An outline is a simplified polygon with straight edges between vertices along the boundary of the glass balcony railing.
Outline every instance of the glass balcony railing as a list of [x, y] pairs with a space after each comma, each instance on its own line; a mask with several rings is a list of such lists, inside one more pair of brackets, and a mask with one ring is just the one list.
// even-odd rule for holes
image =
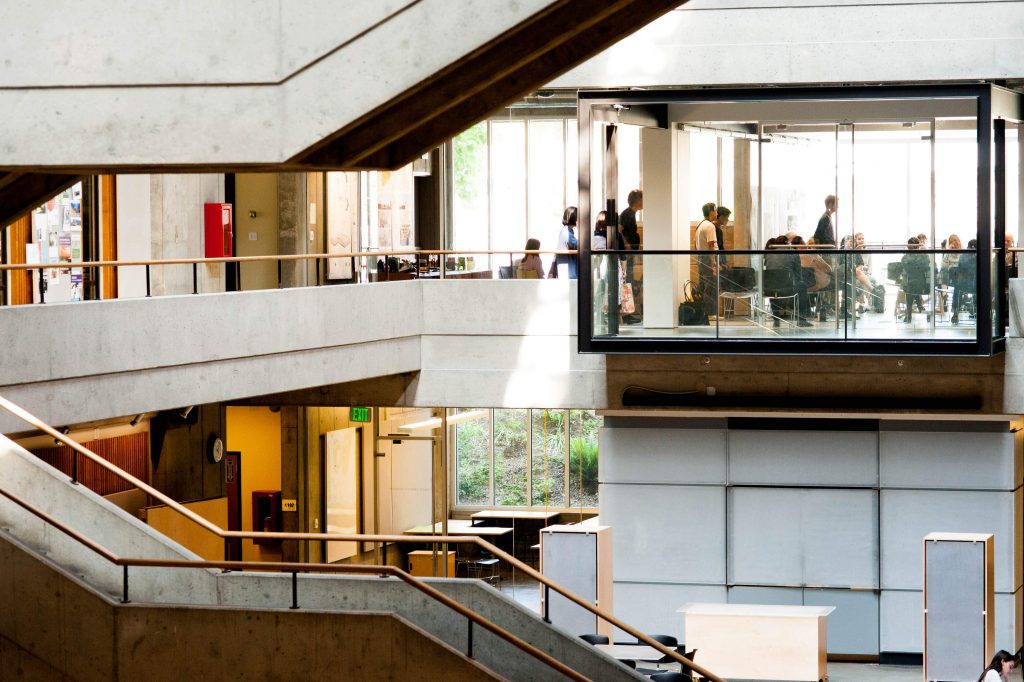
[[[978, 297], [978, 254], [973, 250], [882, 249], [846, 251], [783, 248], [769, 251], [592, 252], [590, 257], [591, 342], [665, 340], [691, 341], [908, 342], [978, 343], [979, 335], [978, 315], [980, 307]], [[980, 325], [983, 334], [989, 334], [989, 323]]]

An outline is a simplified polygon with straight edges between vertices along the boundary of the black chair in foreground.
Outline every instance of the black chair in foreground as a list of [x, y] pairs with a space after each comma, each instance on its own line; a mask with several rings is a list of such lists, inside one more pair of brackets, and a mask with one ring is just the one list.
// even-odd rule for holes
[[578, 636], [586, 642], [593, 645], [604, 644], [609, 644], [609, 639], [606, 635], [598, 634], [583, 634]]
[[[685, 648], [679, 646], [677, 638], [673, 636], [658, 634], [650, 634], [651, 638], [664, 646], [676, 649], [678, 653], [683, 653], [679, 650]], [[667, 655], [663, 655], [660, 659], [649, 661], [659, 666], [663, 664], [673, 662], [673, 658]], [[654, 669], [644, 668], [637, 668], [638, 672], [647, 675], [655, 674], [663, 671], [659, 668]]]

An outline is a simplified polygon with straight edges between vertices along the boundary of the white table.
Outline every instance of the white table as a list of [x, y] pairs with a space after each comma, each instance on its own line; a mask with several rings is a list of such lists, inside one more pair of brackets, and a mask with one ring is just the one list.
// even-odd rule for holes
[[685, 638], [687, 649], [697, 649], [701, 665], [724, 678], [738, 679], [787, 680], [812, 682], [827, 679], [826, 654], [826, 618], [836, 607], [705, 603], [689, 603], [676, 610], [685, 617]]
[[594, 646], [601, 651], [618, 660], [631, 660], [649, 662], [656, 662], [663, 658], [664, 655], [656, 649], [648, 645], [640, 644], [599, 644]]

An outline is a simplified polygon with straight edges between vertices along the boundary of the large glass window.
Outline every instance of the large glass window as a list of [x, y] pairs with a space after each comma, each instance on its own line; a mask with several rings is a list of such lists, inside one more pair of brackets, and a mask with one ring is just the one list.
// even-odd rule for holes
[[[598, 435], [603, 419], [590, 410], [495, 409], [471, 411], [486, 414], [484, 418], [453, 424], [449, 436], [454, 446], [455, 497], [457, 506], [499, 506], [561, 508], [596, 508], [598, 499]], [[453, 415], [471, 410], [452, 410]]]
[[568, 118], [526, 118], [505, 120], [494, 119], [476, 124], [454, 138], [452, 172], [453, 220], [449, 248], [460, 250], [497, 250], [520, 251], [528, 238], [538, 238], [544, 250], [556, 249], [564, 207], [578, 203], [578, 157], [576, 120]]

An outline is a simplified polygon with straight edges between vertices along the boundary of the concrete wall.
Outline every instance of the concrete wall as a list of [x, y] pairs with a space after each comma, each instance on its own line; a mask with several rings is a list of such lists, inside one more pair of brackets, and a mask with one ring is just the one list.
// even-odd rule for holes
[[[10, 349], [1, 394], [55, 425], [303, 389], [420, 370], [420, 377], [398, 404], [432, 406], [449, 403], [454, 394], [465, 404], [525, 407], [602, 407], [604, 403], [604, 358], [576, 353], [575, 283], [564, 280], [418, 281], [246, 292], [224, 295], [170, 296], [141, 300], [101, 301], [59, 305], [0, 308], [0, 342]], [[0, 431], [24, 430], [22, 422], [0, 414]]]
[[[520, 0], [514, 3], [495, 3], [488, 0], [440, 0], [331, 3], [321, 0], [285, 6], [263, 3], [231, 3], [214, 8], [199, 0], [186, 0], [171, 7], [140, 10], [134, 5], [88, 3], [0, 8], [0, 109], [17, 112], [4, 123], [4, 164], [12, 165], [190, 164], [198, 161], [214, 164], [281, 162], [345, 126], [550, 5], [550, 0]], [[81, 17], [67, 26], [56, 26], [42, 38], [37, 29], [69, 13]]]
[[502, 679], [458, 651], [391, 613], [261, 610], [116, 604], [43, 560], [38, 560], [5, 535], [0, 535], [0, 666], [0, 678], [107, 680], [247, 679], [376, 680], [402, 679], [425, 673], [442, 673], [447, 680]]
[[830, 653], [876, 655], [880, 652], [921, 652], [922, 540], [932, 531], [995, 533], [996, 558], [996, 646], [1016, 651], [1024, 628], [1019, 607], [1022, 590], [1022, 437], [1016, 426], [1004, 421], [978, 422], [893, 421], [832, 423], [788, 421], [780, 429], [776, 419], [752, 420], [608, 418], [601, 433], [600, 492], [601, 522], [615, 528], [614, 565], [616, 614], [648, 631], [685, 635], [682, 618], [674, 610], [687, 601], [836, 605], [828, 623]]
[[593, 87], [844, 83], [1021, 78], [1024, 47], [1024, 3], [975, 0], [928, 2], [849, 0], [827, 3], [798, 0], [766, 0], [752, 3], [729, 0], [692, 0], [550, 83], [556, 87]]

